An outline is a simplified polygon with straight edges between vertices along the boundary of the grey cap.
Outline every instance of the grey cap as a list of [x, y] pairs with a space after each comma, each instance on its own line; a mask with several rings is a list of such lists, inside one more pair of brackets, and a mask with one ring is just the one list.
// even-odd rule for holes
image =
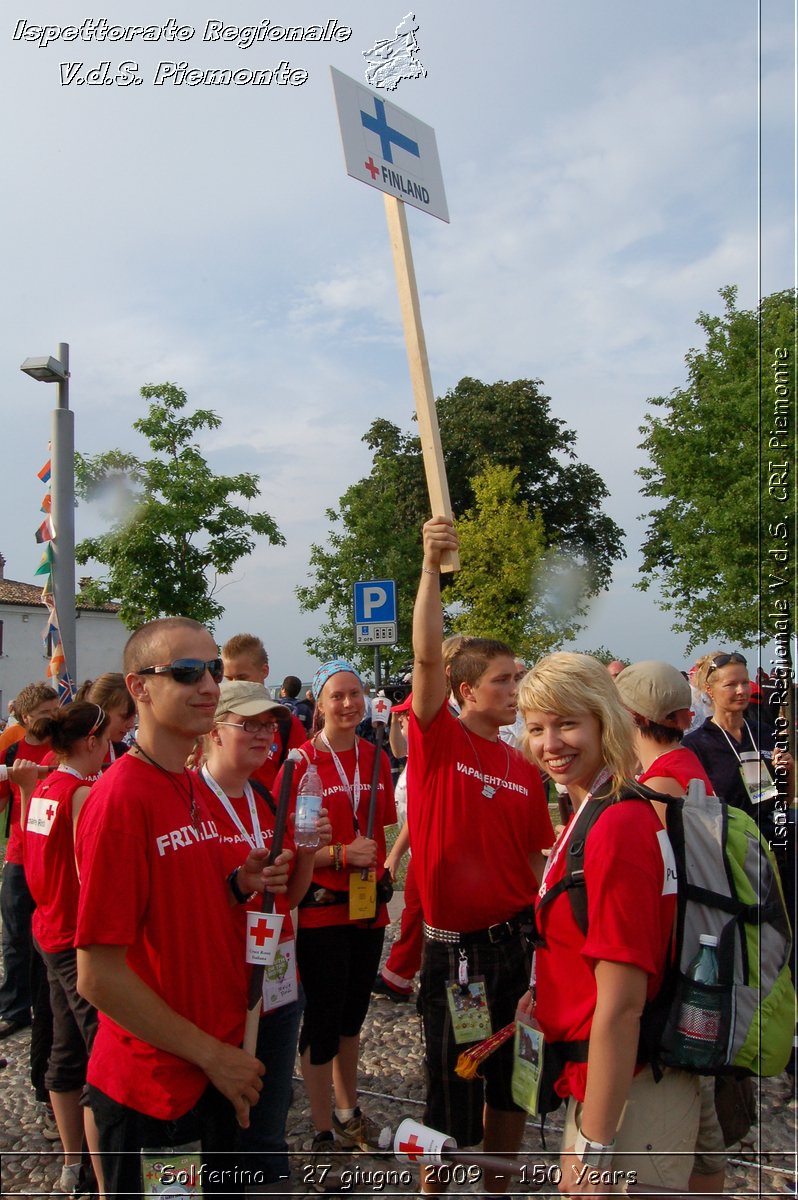
[[264, 686], [250, 681], [230, 680], [225, 679], [220, 684], [220, 694], [215, 714], [215, 720], [219, 720], [225, 714], [232, 713], [245, 717], [251, 717], [263, 713], [270, 713], [276, 718], [288, 717], [292, 714], [289, 708], [274, 701]]
[[618, 675], [615, 683], [624, 706], [632, 712], [658, 724], [668, 725], [677, 724], [667, 719], [673, 714], [683, 710], [690, 710], [692, 699], [690, 685], [678, 669], [665, 662], [654, 660], [646, 660], [631, 665]]

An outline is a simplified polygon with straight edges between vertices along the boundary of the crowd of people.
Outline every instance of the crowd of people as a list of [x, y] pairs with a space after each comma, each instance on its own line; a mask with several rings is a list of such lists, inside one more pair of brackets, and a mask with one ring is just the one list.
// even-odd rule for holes
[[[495, 1159], [518, 1152], [528, 1114], [514, 1099], [512, 1039], [485, 1058], [477, 1079], [456, 1071], [463, 1049], [511, 1026], [517, 1015], [535, 1022], [548, 1046], [550, 1090], [566, 1103], [560, 1190], [575, 1196], [608, 1189], [587, 1168], [609, 1171], [616, 1191], [632, 1178], [651, 1191], [722, 1192], [725, 1148], [711, 1089], [700, 1076], [676, 1069], [656, 1070], [639, 1056], [641, 1013], [657, 993], [669, 962], [676, 900], [662, 804], [610, 804], [597, 820], [583, 851], [589, 922], [583, 931], [564, 893], [565, 864], [575, 820], [593, 800], [616, 799], [635, 777], [664, 796], [681, 796], [693, 778], [773, 833], [774, 773], [791, 779], [792, 761], [761, 706], [753, 712], [747, 664], [740, 653], [707, 654], [691, 681], [665, 662], [604, 665], [589, 655], [555, 652], [527, 670], [509, 645], [485, 637], [444, 638], [440, 567], [459, 542], [451, 521], [436, 517], [426, 524], [413, 628], [412, 692], [391, 714], [390, 748], [406, 764], [394, 787], [390, 758], [361, 733], [370, 700], [355, 665], [337, 658], [318, 668], [307, 700], [297, 676], [287, 676], [276, 701], [266, 688], [268, 657], [260, 638], [240, 633], [219, 649], [207, 628], [183, 616], [149, 622], [127, 640], [122, 670], [86, 684], [73, 703], [62, 708], [50, 687], [31, 683], [15, 700], [16, 727], [0, 737], [0, 795], [9, 835], [1, 892], [4, 974], [0, 992], [0, 1037], [31, 1026], [31, 1083], [46, 1125], [63, 1146], [60, 1191], [76, 1197], [138, 1195], [167, 1152], [195, 1170], [207, 1195], [281, 1193], [290, 1174], [287, 1124], [297, 1052], [314, 1132], [312, 1153], [333, 1163], [337, 1152], [377, 1149], [381, 1132], [358, 1103], [359, 1036], [372, 999], [409, 1000], [418, 971], [426, 1075], [425, 1125], [490, 1156], [482, 1176], [486, 1195], [502, 1194], [511, 1180]], [[410, 849], [401, 931], [380, 971], [391, 883]], [[300, 838], [283, 816], [316, 774], [321, 797], [314, 834]], [[425, 1195], [447, 1190], [447, 1172], [426, 1165], [418, 1182]], [[275, 940], [254, 1008], [250, 984], [267, 937]], [[697, 691], [710, 713], [691, 732]], [[399, 813], [399, 833], [389, 853], [385, 838]]]

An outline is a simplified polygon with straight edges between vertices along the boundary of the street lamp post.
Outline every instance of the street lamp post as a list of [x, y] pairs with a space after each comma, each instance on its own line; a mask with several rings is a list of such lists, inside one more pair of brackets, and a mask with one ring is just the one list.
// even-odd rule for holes
[[54, 535], [53, 546], [53, 589], [66, 670], [73, 683], [77, 685], [75, 572], [75, 546], [74, 415], [69, 406], [69, 344], [59, 343], [56, 357], [26, 358], [20, 369], [38, 381], [57, 383], [56, 406], [52, 412], [51, 431], [51, 518]]

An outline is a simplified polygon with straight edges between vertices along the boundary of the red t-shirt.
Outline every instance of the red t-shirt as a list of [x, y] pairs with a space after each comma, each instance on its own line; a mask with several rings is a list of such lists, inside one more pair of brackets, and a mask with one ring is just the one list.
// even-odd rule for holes
[[[301, 750], [317, 765], [323, 788], [323, 805], [328, 811], [332, 829], [332, 843], [350, 844], [356, 836], [355, 821], [350, 793], [341, 781], [333, 757], [329, 752], [317, 751], [312, 742], [306, 741]], [[387, 754], [382, 750], [373, 836], [378, 845], [377, 864], [379, 872], [387, 854], [384, 827], [397, 821], [390, 764]], [[367, 833], [371, 779], [376, 747], [368, 741], [357, 738], [357, 750], [359, 773], [359, 799], [357, 803], [357, 826], [361, 837]], [[348, 901], [340, 903], [299, 908], [299, 926], [310, 928], [349, 924]], [[349, 891], [350, 869], [337, 871], [332, 866], [314, 870], [312, 886], [338, 892]], [[350, 789], [353, 789], [356, 766], [356, 751], [352, 750], [336, 752]], [[379, 928], [388, 923], [387, 905], [378, 905], [377, 917], [372, 923], [354, 922], [359, 926]], [[304, 760], [296, 766], [292, 786], [292, 797], [294, 801], [304, 770]], [[279, 792], [280, 778], [275, 785]]]
[[72, 814], [72, 798], [77, 790], [89, 786], [86, 780], [61, 770], [55, 770], [34, 789], [28, 808], [24, 838], [25, 848], [25, 877], [36, 905], [32, 920], [33, 935], [43, 950], [53, 953], [73, 947], [77, 920], [79, 884], [75, 861]]
[[252, 777], [276, 795], [277, 791], [274, 785], [280, 766], [281, 757], [285, 748], [285, 755], [292, 749], [301, 747], [307, 738], [307, 732], [297, 717], [292, 715], [287, 747], [284, 746], [284, 741], [279, 726], [275, 733], [274, 740], [264, 764], [254, 772]]
[[[207, 788], [199, 776], [190, 773], [197, 810], [197, 829], [191, 822], [188, 776], [165, 773], [127, 753], [96, 782], [79, 817], [76, 850], [81, 881], [76, 946], [102, 945], [127, 946], [127, 964], [173, 1010], [224, 1043], [240, 1045], [246, 1008], [246, 972], [242, 970], [238, 916], [234, 914], [225, 880], [225, 862]], [[208, 1085], [207, 1076], [194, 1064], [139, 1040], [102, 1012], [88, 1068], [88, 1081], [118, 1102], [159, 1119], [173, 1119], [189, 1111]]]
[[648, 770], [639, 776], [638, 781], [644, 783], [651, 778], [673, 778], [686, 792], [691, 779], [699, 779], [703, 781], [708, 795], [713, 793], [713, 787], [698, 756], [688, 748], [680, 746], [664, 753], [656, 759]]
[[[220, 844], [224, 860], [224, 873], [226, 877], [246, 860], [251, 847], [216, 795], [212, 794], [209, 801], [214, 821], [218, 828]], [[275, 818], [266, 800], [253, 791], [258, 821], [264, 847], [270, 850], [273, 842]], [[274, 896], [274, 911], [284, 914], [280, 940], [285, 941], [294, 936], [289, 904], [286, 895]], [[245, 795], [227, 798], [254, 844], [252, 825], [248, 802]], [[246, 911], [262, 912], [262, 899], [259, 895], [247, 905], [237, 905], [234, 911], [240, 914], [239, 926], [243, 945], [246, 937]], [[295, 853], [293, 840], [286, 829], [282, 847]]]
[[[491, 741], [465, 729], [445, 703], [427, 730], [422, 732], [414, 713], [410, 713], [407, 779], [410, 838], [424, 917], [430, 926], [458, 932], [474, 931], [508, 920], [534, 903], [538, 884], [529, 862], [529, 856], [553, 844], [554, 835], [538, 771], [514, 749], [501, 740]], [[496, 788], [492, 797], [482, 794], [485, 786]]]
[[[11, 794], [11, 824], [5, 857], [5, 861], [9, 863], [24, 864], [24, 844], [20, 826], [21, 802], [19, 786], [10, 782], [0, 783], [0, 798], [4, 798]], [[25, 760], [41, 764], [52, 753], [49, 741], [34, 746], [23, 738], [16, 745], [15, 761]], [[0, 762], [5, 762], [8, 748], [0, 756]], [[5, 813], [1, 819], [5, 822]]]
[[[586, 939], [574, 919], [568, 893], [561, 893], [549, 904], [539, 905], [538, 925], [544, 944], [535, 951], [536, 1017], [549, 1041], [575, 1041], [589, 1038], [596, 1002], [595, 965], [599, 960], [636, 966], [648, 974], [647, 998], [657, 995], [668, 959], [676, 904], [675, 863], [667, 834], [651, 804], [631, 800], [615, 803], [602, 814], [586, 838], [584, 862], [588, 908], [588, 933]], [[556, 1086], [558, 1094], [584, 1100], [588, 1064], [568, 1063]], [[566, 862], [563, 841], [559, 842], [541, 888], [541, 896], [563, 876]]]

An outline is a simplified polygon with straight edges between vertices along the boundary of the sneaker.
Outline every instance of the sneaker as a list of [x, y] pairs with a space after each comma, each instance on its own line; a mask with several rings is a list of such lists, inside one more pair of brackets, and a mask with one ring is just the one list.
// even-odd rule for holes
[[373, 995], [379, 997], [388, 999], [395, 1003], [405, 1003], [410, 999], [411, 993], [399, 991], [388, 984], [386, 980], [380, 974], [375, 982], [371, 990]]
[[44, 1101], [38, 1106], [40, 1110], [39, 1123], [40, 1131], [46, 1140], [55, 1142], [60, 1140], [60, 1136], [52, 1107]]
[[340, 1121], [333, 1112], [333, 1128], [338, 1145], [345, 1149], [351, 1149], [358, 1148], [366, 1153], [369, 1149], [380, 1150], [380, 1128], [357, 1107], [352, 1117], [344, 1123]]
[[74, 1200], [91, 1200], [91, 1189], [87, 1182], [81, 1162], [76, 1164], [65, 1165], [62, 1169], [58, 1184], [59, 1190]]
[[314, 1134], [310, 1149], [312, 1174], [309, 1181], [315, 1191], [322, 1194], [340, 1190], [342, 1183], [342, 1169], [349, 1157], [338, 1153], [331, 1130]]

